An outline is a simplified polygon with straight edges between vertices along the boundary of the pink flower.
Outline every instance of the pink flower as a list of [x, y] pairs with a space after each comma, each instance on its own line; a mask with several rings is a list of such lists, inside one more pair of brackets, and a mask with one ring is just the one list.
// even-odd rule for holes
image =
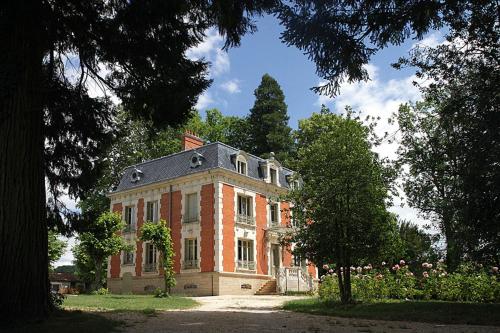
[[375, 279], [379, 280], [383, 279], [383, 275], [381, 273], [378, 273], [375, 275]]
[[324, 264], [323, 267], [324, 270], [328, 270], [329, 268], [330, 267], [326, 264]]
[[428, 278], [429, 276], [428, 272], [426, 271], [425, 270], [422, 274], [424, 278]]
[[351, 266], [350, 269], [351, 271], [355, 271], [357, 269], [353, 266]]
[[492, 266], [492, 271], [495, 275], [496, 274], [499, 272], [499, 267], [495, 266], [493, 268]]
[[444, 262], [444, 258], [443, 260], [442, 258], [438, 260], [438, 263], [443, 264]]
[[328, 271], [330, 274], [334, 272], [333, 269], [329, 269]]
[[404, 266], [405, 265], [405, 261], [401, 259], [399, 264], [401, 265], [399, 266]]
[[432, 268], [432, 265], [426, 262], [425, 261], [422, 265], [423, 268], [425, 269]]
[[400, 266], [397, 264], [393, 266], [392, 269], [392, 270], [396, 271], [400, 269]]
[[428, 268], [432, 268], [433, 266], [433, 265], [429, 263], [428, 266]]
[[438, 273], [437, 272], [437, 270], [433, 269], [431, 272], [434, 274]]
[[359, 274], [360, 273], [362, 272], [362, 267], [357, 267], [356, 270]]

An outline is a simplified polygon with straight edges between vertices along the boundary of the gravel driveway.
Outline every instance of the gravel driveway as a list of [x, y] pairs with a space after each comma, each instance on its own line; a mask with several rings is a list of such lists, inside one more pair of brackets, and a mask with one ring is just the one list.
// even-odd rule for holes
[[280, 310], [281, 305], [287, 300], [296, 299], [301, 297], [275, 296], [216, 296], [212, 297], [200, 297], [194, 298], [203, 305], [198, 308], [182, 311], [159, 312], [155, 315], [150, 317], [138, 314], [124, 313], [110, 313], [109, 316], [127, 322], [124, 332], [197, 332], [210, 333], [214, 332], [229, 333], [255, 333], [278, 332], [300, 333], [333, 332], [384, 332], [388, 333], [397, 332], [413, 333], [420, 332], [452, 332], [465, 333], [500, 332], [500, 327], [453, 325], [442, 325], [407, 322], [383, 321], [329, 317], [289, 312]]

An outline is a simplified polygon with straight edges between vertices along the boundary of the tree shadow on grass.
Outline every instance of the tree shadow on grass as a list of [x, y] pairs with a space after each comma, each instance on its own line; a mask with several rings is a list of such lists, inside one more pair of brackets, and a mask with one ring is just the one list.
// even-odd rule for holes
[[27, 323], [22, 323], [18, 322], [14, 323], [0, 323], [0, 332], [19, 333], [30, 333], [35, 332], [46, 333], [54, 333], [65, 332], [80, 333], [89, 332], [93, 333], [108, 332], [118, 332], [120, 327], [124, 327], [124, 322], [108, 318], [99, 313], [76, 310], [58, 310], [51, 315], [47, 320], [39, 322]]

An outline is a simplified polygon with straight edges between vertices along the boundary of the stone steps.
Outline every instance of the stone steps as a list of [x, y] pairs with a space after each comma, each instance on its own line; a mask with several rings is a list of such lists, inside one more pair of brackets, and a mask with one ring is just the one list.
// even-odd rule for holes
[[276, 280], [272, 279], [274, 280], [270, 280], [263, 284], [255, 294], [258, 295], [272, 295], [277, 294], [277, 285]]

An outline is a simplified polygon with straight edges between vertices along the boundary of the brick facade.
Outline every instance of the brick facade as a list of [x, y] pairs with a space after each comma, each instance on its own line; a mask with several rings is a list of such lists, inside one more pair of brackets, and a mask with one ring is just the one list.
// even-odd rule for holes
[[215, 190], [213, 184], [207, 184], [202, 186], [200, 198], [201, 216], [200, 226], [201, 230], [200, 235], [201, 235], [200, 246], [200, 266], [201, 272], [210, 272], [214, 270], [215, 260], [215, 234], [214, 211], [215, 202], [214, 195]]
[[268, 262], [267, 249], [265, 235], [265, 230], [267, 227], [267, 205], [266, 196], [257, 193], [255, 202], [256, 206], [256, 256], [257, 274], [261, 274], [268, 275]]

